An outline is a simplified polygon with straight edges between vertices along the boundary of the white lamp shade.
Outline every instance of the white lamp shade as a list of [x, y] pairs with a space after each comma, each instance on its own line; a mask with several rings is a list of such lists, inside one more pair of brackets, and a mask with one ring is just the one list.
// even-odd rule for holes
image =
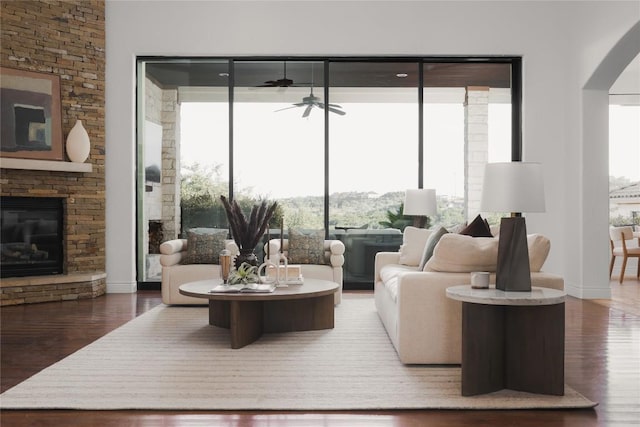
[[437, 210], [436, 197], [435, 189], [407, 189], [405, 195], [404, 209], [403, 211], [404, 215], [423, 216], [435, 215]]
[[541, 164], [537, 163], [523, 162], [509, 162], [507, 163], [490, 163], [486, 165], [481, 203], [481, 211], [486, 212], [545, 212], [544, 183]]

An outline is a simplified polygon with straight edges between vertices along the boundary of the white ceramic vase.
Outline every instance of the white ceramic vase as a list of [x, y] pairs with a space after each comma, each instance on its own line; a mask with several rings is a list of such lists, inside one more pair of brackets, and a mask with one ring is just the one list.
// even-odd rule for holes
[[88, 157], [90, 150], [90, 140], [87, 132], [83, 126], [81, 120], [77, 120], [76, 123], [67, 136], [66, 145], [66, 151], [69, 158], [72, 162], [84, 163]]

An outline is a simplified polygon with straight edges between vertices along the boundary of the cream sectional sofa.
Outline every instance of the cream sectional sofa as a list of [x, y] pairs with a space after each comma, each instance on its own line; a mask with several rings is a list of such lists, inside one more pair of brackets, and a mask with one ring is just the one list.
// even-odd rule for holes
[[[433, 250], [433, 254], [424, 267], [418, 268], [431, 231], [406, 227], [403, 239], [403, 244], [399, 252], [380, 252], [376, 255], [374, 287], [375, 305], [381, 320], [402, 362], [406, 364], [461, 364], [461, 302], [446, 298], [446, 287], [470, 284], [470, 271], [491, 271], [491, 283], [495, 283], [495, 263], [497, 259], [497, 238], [477, 238], [450, 233], [441, 237]], [[532, 286], [565, 289], [562, 277], [540, 271], [550, 249], [549, 239], [538, 234], [528, 235], [532, 282]]]

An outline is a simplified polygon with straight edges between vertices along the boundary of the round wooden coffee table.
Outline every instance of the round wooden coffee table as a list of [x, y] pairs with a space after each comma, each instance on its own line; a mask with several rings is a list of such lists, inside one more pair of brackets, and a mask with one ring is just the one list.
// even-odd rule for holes
[[272, 293], [211, 293], [212, 288], [222, 283], [219, 279], [204, 280], [185, 283], [179, 287], [179, 292], [184, 295], [209, 300], [209, 324], [229, 329], [231, 337], [231, 348], [236, 349], [241, 348], [255, 341], [264, 333], [330, 329], [334, 327], [334, 294], [339, 288], [338, 283], [322, 280], [305, 278], [303, 285], [290, 285], [286, 287], [279, 287]]

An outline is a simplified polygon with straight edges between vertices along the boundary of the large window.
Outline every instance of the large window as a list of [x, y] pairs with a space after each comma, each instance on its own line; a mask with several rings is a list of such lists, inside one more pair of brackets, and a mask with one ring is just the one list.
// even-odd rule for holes
[[278, 201], [280, 207], [275, 228], [284, 220], [285, 228], [324, 229], [327, 236], [343, 240], [346, 246], [345, 285], [372, 282], [374, 252], [397, 249], [402, 239], [402, 230], [412, 219], [401, 216], [404, 193], [407, 188], [436, 188], [439, 212], [430, 222], [452, 227], [478, 214], [480, 193], [478, 183], [486, 161], [508, 161], [521, 141], [513, 141], [514, 113], [519, 113], [519, 87], [511, 87], [514, 69], [519, 70], [519, 58], [479, 58], [450, 60], [422, 58], [206, 58], [193, 59], [139, 58], [139, 171], [148, 170], [151, 158], [161, 156], [156, 182], [149, 181], [142, 172], [138, 174], [138, 281], [158, 281], [157, 242], [183, 236], [187, 229], [197, 227], [227, 228], [226, 218], [218, 200], [221, 194], [235, 199], [247, 208], [258, 200]]

